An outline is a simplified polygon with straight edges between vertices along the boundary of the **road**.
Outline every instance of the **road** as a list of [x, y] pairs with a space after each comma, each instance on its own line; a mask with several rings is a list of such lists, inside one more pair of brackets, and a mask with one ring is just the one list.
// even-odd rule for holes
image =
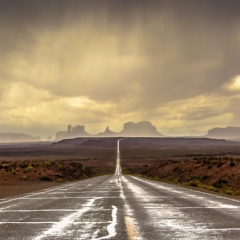
[[32, 239], [36, 240], [47, 239], [114, 239], [120, 240], [135, 239], [153, 240], [162, 239], [230, 239], [240, 239], [240, 202], [229, 198], [196, 191], [132, 176], [121, 176], [119, 143], [118, 141], [116, 171], [113, 176], [102, 176], [87, 180], [71, 183], [29, 194], [7, 199], [0, 199], [0, 239]]

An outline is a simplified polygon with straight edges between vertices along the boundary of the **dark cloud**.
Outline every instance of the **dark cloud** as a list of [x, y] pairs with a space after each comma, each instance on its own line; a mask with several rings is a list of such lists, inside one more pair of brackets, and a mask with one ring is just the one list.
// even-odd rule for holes
[[[25, 83], [35, 89], [53, 94], [55, 98], [69, 98], [83, 96], [100, 103], [109, 103], [115, 106], [119, 103], [118, 112], [114, 111], [114, 116], [127, 113], [143, 112], [142, 116], [156, 117], [156, 108], [169, 103], [186, 99], [192, 99], [200, 95], [222, 94], [221, 87], [232, 78], [239, 74], [240, 50], [240, 2], [232, 0], [205, 0], [201, 1], [185, 0], [144, 0], [119, 1], [109, 0], [21, 0], [0, 0], [0, 84], [0, 99], [13, 84]], [[213, 115], [218, 115], [227, 110], [221, 109], [211, 112], [210, 108], [204, 106], [199, 109], [193, 107], [187, 116], [194, 114], [197, 119], [206, 119]], [[235, 123], [239, 118], [234, 107], [232, 108]]]

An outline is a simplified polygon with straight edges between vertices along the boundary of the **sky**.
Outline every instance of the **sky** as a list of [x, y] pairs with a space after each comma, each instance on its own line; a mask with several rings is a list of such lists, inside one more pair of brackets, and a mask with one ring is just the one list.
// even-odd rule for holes
[[200, 1], [186, 0], [67, 0], [0, 0], [0, 132], [20, 132], [43, 137], [54, 136], [57, 130], [65, 130], [68, 124], [85, 126], [86, 131], [93, 134], [104, 131], [107, 125], [113, 131], [121, 131], [125, 122], [149, 121], [164, 135], [205, 135], [209, 129], [215, 127], [240, 126], [240, 0], [204, 0]]

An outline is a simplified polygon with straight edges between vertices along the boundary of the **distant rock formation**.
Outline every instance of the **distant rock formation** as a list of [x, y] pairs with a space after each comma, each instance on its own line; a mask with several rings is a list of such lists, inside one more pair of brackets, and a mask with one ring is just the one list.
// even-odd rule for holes
[[207, 136], [207, 137], [211, 138], [224, 139], [230, 139], [235, 140], [240, 139], [240, 127], [227, 127], [225, 128], [214, 128], [209, 130]]
[[104, 132], [95, 135], [91, 135], [85, 131], [84, 125], [83, 127], [79, 125], [73, 128], [70, 124], [69, 126], [68, 124], [67, 131], [60, 131], [56, 133], [56, 140], [59, 141], [59, 140], [75, 138], [80, 137], [85, 137], [89, 136], [96, 137], [100, 136], [103, 137], [115, 137], [119, 136], [138, 137], [160, 137], [164, 135], [160, 133], [155, 129], [157, 128], [150, 123], [150, 122], [146, 121], [142, 121], [137, 123], [129, 122], [124, 124], [123, 130], [119, 133], [114, 132], [110, 130], [108, 126], [106, 128]]
[[0, 133], [0, 142], [4, 143], [7, 142], [36, 142], [41, 141], [41, 138], [37, 136], [38, 137], [33, 137], [33, 136], [21, 133]]
[[123, 130], [118, 134], [121, 136], [138, 136], [145, 137], [158, 136], [163, 136], [162, 134], [157, 131], [155, 126], [153, 126], [150, 122], [146, 121], [142, 121], [142, 122], [135, 123], [131, 122], [125, 123], [124, 126]]
[[52, 137], [50, 136], [48, 136], [47, 139], [47, 141], [52, 141]]
[[56, 140], [60, 140], [65, 138], [67, 134], [67, 131], [58, 131], [56, 134]]
[[115, 136], [118, 134], [110, 130], [108, 126], [107, 126], [104, 132], [98, 134], [98, 136], [110, 137]]
[[78, 125], [74, 127], [71, 127], [71, 125], [69, 125], [68, 128], [67, 138], [74, 138], [80, 136], [89, 136], [90, 134], [85, 131], [85, 126]]
[[79, 137], [85, 137], [91, 135], [85, 131], [85, 126], [78, 125], [74, 127], [73, 128], [70, 124], [69, 126], [68, 124], [67, 131], [60, 131], [56, 133], [56, 140], [69, 139]]

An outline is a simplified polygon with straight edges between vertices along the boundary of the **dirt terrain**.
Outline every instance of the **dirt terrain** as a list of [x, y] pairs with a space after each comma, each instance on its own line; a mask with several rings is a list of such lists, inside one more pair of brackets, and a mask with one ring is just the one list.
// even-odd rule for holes
[[41, 146], [16, 144], [6, 145], [5, 144], [0, 147], [0, 198], [10, 196], [41, 189], [70, 181], [78, 180], [104, 174], [111, 174], [115, 171], [116, 151], [117, 138], [92, 139], [84, 138], [73, 140], [64, 140], [57, 143]]
[[[50, 160], [45, 161], [43, 160], [30, 160], [28, 157], [28, 160], [10, 160], [0, 161], [0, 197], [5, 197], [11, 195], [19, 194], [25, 192], [27, 192], [32, 189], [35, 190], [41, 189], [45, 187], [52, 186], [56, 185], [56, 183], [60, 183], [92, 177], [94, 175], [93, 171], [92, 171], [83, 165], [79, 161], [69, 160], [60, 160], [56, 161]], [[50, 182], [51, 184], [47, 183], [45, 182]]]
[[[124, 174], [135, 174], [157, 180], [170, 182], [187, 186], [203, 188], [212, 191], [238, 196], [240, 195], [240, 142], [232, 142], [223, 140], [219, 140], [188, 138], [128, 138], [120, 142], [121, 156], [121, 163]], [[16, 144], [0, 146], [0, 198], [32, 191], [70, 181], [77, 180], [104, 174], [113, 174], [115, 169], [116, 157], [116, 145], [118, 138], [78, 138], [70, 140], [63, 140], [59, 142], [51, 144], [35, 145], [20, 145]]]
[[197, 187], [230, 195], [240, 196], [240, 142], [234, 142], [222, 140], [202, 139], [193, 139], [181, 138], [175, 139], [171, 138], [163, 139], [147, 138], [143, 139], [129, 138], [121, 143], [122, 155], [121, 154], [123, 171], [128, 174], [135, 174], [157, 180], [170, 182], [187, 186]]

